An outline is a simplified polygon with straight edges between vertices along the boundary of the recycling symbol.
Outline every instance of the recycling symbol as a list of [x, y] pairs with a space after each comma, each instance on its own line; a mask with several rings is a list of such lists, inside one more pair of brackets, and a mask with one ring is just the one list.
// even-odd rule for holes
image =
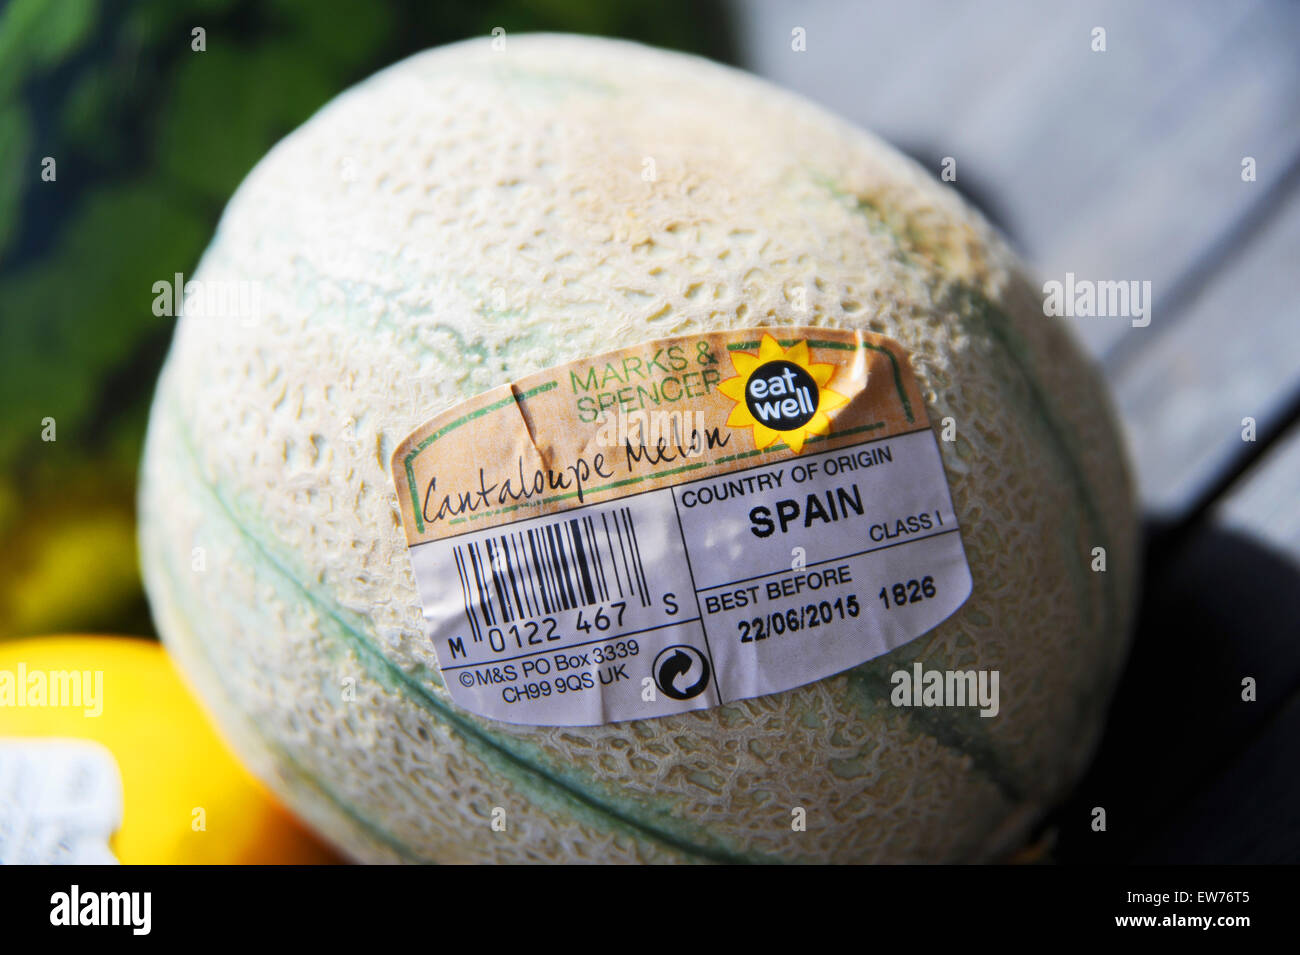
[[674, 700], [688, 700], [700, 695], [708, 686], [710, 678], [710, 667], [704, 655], [697, 648], [687, 645], [676, 645], [665, 648], [657, 655], [653, 663], [653, 671], [656, 684], [663, 693]]

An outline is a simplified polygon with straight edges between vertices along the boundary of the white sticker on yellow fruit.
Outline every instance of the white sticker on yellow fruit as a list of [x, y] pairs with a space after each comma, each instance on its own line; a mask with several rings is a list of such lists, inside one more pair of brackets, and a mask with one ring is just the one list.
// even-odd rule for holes
[[574, 362], [496, 388], [438, 415], [409, 436], [393, 454], [393, 473], [426, 623], [451, 698], [469, 711], [504, 722], [541, 725], [588, 725], [669, 715], [787, 690], [844, 671], [912, 640], [953, 614], [970, 595], [971, 579], [939, 452], [905, 350], [888, 338], [864, 332], [799, 327], [738, 330], [659, 340]]
[[117, 864], [108, 843], [123, 821], [123, 788], [117, 765], [108, 748], [90, 740], [0, 738], [0, 864]]

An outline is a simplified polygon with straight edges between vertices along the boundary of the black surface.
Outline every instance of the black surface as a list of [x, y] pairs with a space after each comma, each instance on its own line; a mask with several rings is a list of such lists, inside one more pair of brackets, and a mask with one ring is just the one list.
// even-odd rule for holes
[[[1069, 801], [1049, 821], [1057, 862], [1240, 863], [1300, 861], [1300, 586], [1300, 570], [1285, 557], [1247, 537], [1199, 521], [1188, 527], [1149, 527], [1142, 602], [1130, 660], [1117, 691], [1097, 758]], [[1106, 808], [1107, 832], [1092, 831], [1092, 808]], [[1256, 702], [1242, 701], [1242, 680], [1249, 676], [1256, 680]]]

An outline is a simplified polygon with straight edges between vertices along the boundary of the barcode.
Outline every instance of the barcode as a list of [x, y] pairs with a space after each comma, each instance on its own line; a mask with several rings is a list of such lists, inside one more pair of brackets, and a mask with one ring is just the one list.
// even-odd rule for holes
[[633, 517], [629, 508], [622, 507], [591, 516], [562, 520], [523, 531], [508, 532], [453, 547], [453, 551], [475, 642], [481, 641], [483, 628], [615, 600], [635, 599], [648, 608], [650, 600]]

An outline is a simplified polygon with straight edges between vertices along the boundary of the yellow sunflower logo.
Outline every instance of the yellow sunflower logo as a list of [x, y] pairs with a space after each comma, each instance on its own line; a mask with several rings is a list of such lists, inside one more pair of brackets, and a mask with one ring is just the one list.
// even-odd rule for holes
[[809, 435], [823, 435], [829, 433], [831, 422], [827, 413], [847, 403], [847, 397], [827, 388], [836, 368], [832, 363], [812, 363], [807, 341], [799, 341], [786, 350], [769, 334], [764, 334], [757, 355], [746, 352], [732, 352], [731, 359], [736, 375], [718, 384], [719, 391], [737, 403], [725, 423], [732, 428], [753, 427], [755, 446], [762, 450], [783, 439], [793, 452], [800, 452]]

